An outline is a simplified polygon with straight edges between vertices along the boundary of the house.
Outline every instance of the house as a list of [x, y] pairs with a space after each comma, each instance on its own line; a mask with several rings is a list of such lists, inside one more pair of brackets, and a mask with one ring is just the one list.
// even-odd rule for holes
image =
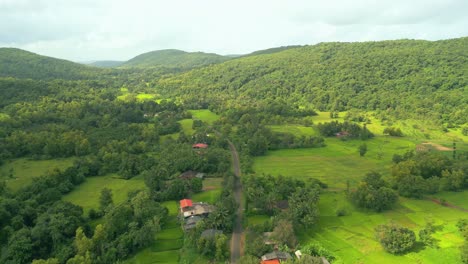
[[180, 175], [179, 174], [179, 178], [184, 179], [189, 179], [198, 178], [203, 179], [205, 177], [205, 173], [198, 172], [190, 170], [185, 172]]
[[268, 253], [266, 254], [261, 257], [262, 262], [261, 262], [262, 264], [266, 263], [269, 264], [276, 263], [280, 263], [281, 261], [291, 259], [291, 255], [285, 252], [278, 251], [274, 251], [270, 253]]
[[[298, 251], [295, 251], [295, 254], [298, 259], [301, 259], [303, 255], [301, 251], [300, 250], [296, 250]], [[330, 264], [328, 260], [324, 257], [320, 257], [321, 261], [322, 264]]]
[[215, 237], [219, 234], [223, 234], [223, 232], [222, 230], [210, 229], [206, 229], [208, 230], [204, 230], [201, 234], [201, 236], [202, 238], [211, 239]]
[[335, 134], [337, 138], [346, 137], [350, 136], [351, 134], [347, 131], [343, 131], [339, 132]]
[[198, 144], [193, 144], [192, 147], [194, 149], [207, 149], [208, 147], [208, 145], [204, 143], [196, 143]]
[[269, 245], [275, 245], [276, 243], [277, 242], [270, 237], [272, 236], [273, 232], [264, 232], [263, 234], [263, 238], [264, 244]]
[[197, 223], [202, 220], [202, 217], [198, 216], [192, 216], [190, 217], [189, 217], [184, 220], [184, 224], [183, 229], [186, 231], [195, 228]]
[[188, 199], [182, 199], [184, 200], [180, 200], [180, 206], [181, 212], [183, 212], [189, 210], [190, 210], [190, 209], [193, 205], [193, 204], [192, 200]]
[[195, 227], [197, 223], [214, 211], [214, 206], [201, 202], [197, 203], [193, 203], [191, 199], [184, 199], [180, 201], [180, 215], [183, 222], [183, 230], [189, 230]]
[[191, 207], [185, 207], [185, 208], [181, 210], [183, 217], [186, 218], [192, 216], [207, 216], [212, 212], [215, 210], [214, 206], [204, 203], [200, 203], [202, 202], [198, 203], [193, 203]]

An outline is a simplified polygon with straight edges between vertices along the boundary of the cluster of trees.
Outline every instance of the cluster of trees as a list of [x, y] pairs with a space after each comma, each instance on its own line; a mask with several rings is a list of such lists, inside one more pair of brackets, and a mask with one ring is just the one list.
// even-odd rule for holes
[[426, 194], [436, 193], [441, 190], [445, 190], [456, 191], [464, 189], [468, 186], [468, 166], [467, 157], [463, 155], [459, 155], [455, 160], [450, 158], [442, 153], [434, 152], [421, 152], [417, 153], [409, 152], [403, 155], [394, 155], [393, 159], [394, 163], [392, 169], [391, 186], [397, 190], [400, 195], [407, 197], [420, 198]]
[[45, 258], [52, 256], [59, 258], [64, 262], [73, 252], [71, 245], [76, 228], [80, 226], [86, 226], [81, 207], [65, 202], [59, 201], [62, 195], [69, 192], [87, 176], [91, 176], [94, 173], [80, 163], [76, 164], [65, 171], [53, 171], [48, 175], [38, 178], [30, 185], [14, 193], [10, 192], [3, 183], [0, 194], [0, 245], [6, 245], [6, 253], [1, 256], [0, 263], [27, 263], [36, 258]]
[[380, 225], [375, 228], [375, 234], [376, 238], [381, 244], [385, 250], [393, 254], [397, 254], [406, 252], [410, 250], [414, 245], [416, 241], [416, 237], [414, 232], [406, 227], [402, 227], [396, 224], [392, 223], [387, 225]]
[[398, 196], [396, 192], [390, 188], [388, 183], [382, 179], [382, 177], [379, 173], [375, 172], [369, 172], [359, 184], [356, 190], [350, 191], [348, 194], [352, 202], [356, 204], [357, 206], [377, 211], [378, 212], [391, 208], [398, 200]]
[[[375, 236], [385, 250], [393, 254], [398, 254], [405, 253], [409, 251], [415, 246], [416, 240], [416, 236], [414, 232], [408, 228], [399, 225], [395, 223], [392, 223], [384, 225], [380, 225], [375, 228]], [[420, 242], [425, 246], [436, 248], [438, 247], [437, 240], [432, 236], [436, 230], [436, 228], [432, 221], [428, 221], [425, 226], [419, 232], [419, 238]]]
[[336, 136], [339, 132], [344, 132], [347, 134], [342, 135], [341, 139], [352, 138], [358, 138], [363, 140], [371, 138], [374, 136], [366, 127], [366, 124], [362, 127], [358, 124], [350, 122], [346, 122], [346, 121], [342, 123], [337, 121], [334, 121], [326, 123], [320, 123], [316, 125], [318, 129], [323, 136], [329, 137]]
[[399, 137], [403, 137], [403, 133], [400, 128], [390, 127], [386, 127], [383, 131], [383, 133], [391, 136]]
[[[280, 213], [279, 203], [288, 202], [291, 213], [296, 222], [300, 222], [306, 224], [313, 224], [318, 216], [317, 204], [319, 195], [320, 182], [316, 180], [312, 180], [306, 182], [292, 178], [280, 176], [276, 177], [269, 175], [264, 176], [254, 175], [247, 175], [243, 177], [243, 185], [249, 211], [261, 212], [270, 215], [274, 215]], [[308, 199], [309, 203], [305, 204], [303, 199]], [[306, 198], [307, 194], [311, 196]]]

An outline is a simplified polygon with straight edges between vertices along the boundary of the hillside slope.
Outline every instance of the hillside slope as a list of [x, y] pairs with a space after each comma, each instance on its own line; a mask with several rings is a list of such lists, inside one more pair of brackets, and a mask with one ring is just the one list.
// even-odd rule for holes
[[168, 96], [177, 96], [188, 102], [210, 104], [215, 107], [226, 109], [238, 105], [253, 106], [281, 99], [296, 106], [311, 106], [320, 110], [336, 110], [341, 111], [354, 108], [372, 111], [390, 112], [397, 117], [408, 117], [425, 118], [443, 122], [454, 122], [459, 124], [468, 122], [468, 59], [468, 37], [450, 40], [434, 41], [405, 40], [355, 43], [322, 43], [317, 45], [295, 48], [272, 54], [245, 57], [224, 63], [190, 71], [186, 73], [157, 81], [156, 85]]
[[0, 48], [0, 77], [30, 78], [33, 79], [84, 79], [96, 74], [100, 73], [100, 69], [60, 59], [40, 55], [20, 49], [12, 48]]
[[232, 59], [229, 57], [223, 56], [216, 54], [211, 53], [195, 52], [187, 52], [179, 50], [171, 49], [166, 50], [162, 50], [154, 51], [142, 54], [124, 63], [121, 67], [157, 67], [159, 66], [173, 68], [181, 68], [188, 69], [213, 64], [219, 63]]

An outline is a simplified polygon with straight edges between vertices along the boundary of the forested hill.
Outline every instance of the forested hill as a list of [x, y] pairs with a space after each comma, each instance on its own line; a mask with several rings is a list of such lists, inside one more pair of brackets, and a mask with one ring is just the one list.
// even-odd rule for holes
[[83, 65], [76, 63], [64, 60], [43, 56], [23, 50], [14, 48], [0, 48], [0, 77], [30, 78], [33, 79], [68, 79], [72, 80], [85, 79], [95, 75], [101, 73], [101, 69]]
[[219, 63], [232, 59], [230, 57], [218, 55], [218, 54], [198, 52], [187, 52], [179, 50], [171, 49], [167, 50], [162, 50], [154, 51], [142, 54], [126, 62], [121, 66], [126, 67], [161, 67], [176, 68], [189, 69], [202, 66]]
[[431, 42], [432, 41], [406, 40], [354, 43], [322, 43], [317, 45], [295, 48], [276, 53], [241, 58], [155, 81], [160, 90], [168, 96], [178, 96], [186, 101], [195, 104], [210, 104], [214, 107], [227, 109], [239, 105], [252, 106], [283, 98], [287, 103], [324, 110], [345, 110], [353, 108], [389, 113], [400, 118], [412, 117], [429, 119], [439, 122], [468, 123], [468, 59], [468, 37], [455, 39]]

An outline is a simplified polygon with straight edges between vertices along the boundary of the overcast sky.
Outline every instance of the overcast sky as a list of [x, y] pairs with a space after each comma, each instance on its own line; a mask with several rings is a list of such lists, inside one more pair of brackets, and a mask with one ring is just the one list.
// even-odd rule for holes
[[189, 51], [200, 51], [224, 54], [242, 54], [262, 49], [286, 45], [300, 45], [334, 41], [364, 41], [408, 38], [434, 40], [468, 36], [468, 0], [304, 0], [232, 0], [228, 1], [220, 0], [87, 0], [0, 0], [0, 47], [17, 47], [44, 55], [78, 61], [107, 60], [127, 60], [141, 53], [154, 50], [173, 48]]

